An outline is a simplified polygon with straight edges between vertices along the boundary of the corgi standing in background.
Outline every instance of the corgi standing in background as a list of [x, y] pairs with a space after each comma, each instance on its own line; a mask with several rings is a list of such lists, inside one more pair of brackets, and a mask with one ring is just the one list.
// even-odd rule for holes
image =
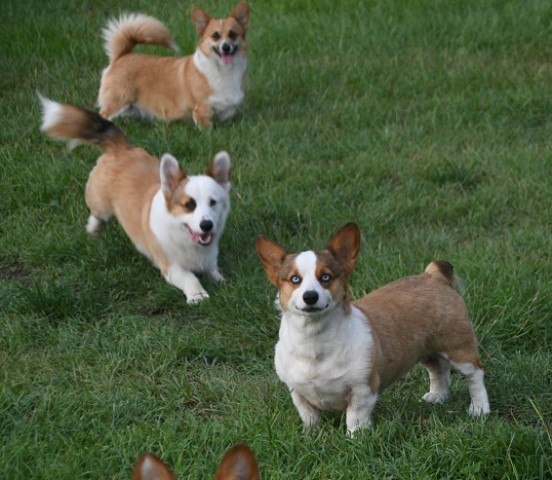
[[[234, 446], [226, 453], [217, 470], [215, 476], [215, 480], [260, 480], [260, 475], [257, 462], [253, 453], [247, 445], [242, 443]], [[145, 454], [137, 460], [133, 474], [133, 480], [176, 480], [176, 477], [167, 465], [153, 454]]]
[[191, 116], [198, 126], [208, 127], [214, 118], [222, 121], [233, 117], [244, 98], [244, 88], [248, 59], [248, 47], [246, 36], [249, 19], [249, 5], [245, 2], [240, 2], [227, 19], [215, 19], [199, 8], [192, 8], [192, 20], [199, 37], [199, 42], [193, 55], [181, 57], [168, 57], [131, 53], [134, 46], [139, 43], [160, 45], [177, 50], [168, 29], [155, 18], [141, 14], [122, 15], [118, 20], [111, 20], [103, 32], [105, 46], [110, 62], [109, 66], [103, 71], [98, 99], [101, 115], [109, 119], [126, 114], [170, 120]]
[[96, 113], [75, 106], [61, 104], [40, 96], [43, 112], [41, 130], [51, 137], [67, 141], [71, 147], [81, 143], [97, 144], [104, 152], [91, 172], [86, 187], [86, 201], [90, 214], [86, 228], [89, 234], [96, 234], [105, 222], [115, 216], [138, 250], [148, 258], [160, 270], [167, 282], [177, 287], [186, 295], [188, 303], [196, 303], [209, 296], [193, 272], [205, 272], [216, 281], [224, 280], [217, 266], [219, 243], [230, 209], [230, 156], [225, 152], [219, 152], [209, 166], [206, 175], [187, 176], [173, 156], [165, 154], [160, 161], [140, 148], [132, 147], [120, 129], [112, 123]]
[[280, 332], [275, 354], [276, 373], [290, 390], [293, 402], [307, 430], [318, 423], [322, 410], [345, 411], [348, 434], [370, 426], [372, 411], [381, 392], [390, 384], [403, 376], [418, 362], [429, 371], [430, 390], [422, 398], [429, 403], [443, 403], [448, 397], [451, 367], [466, 376], [471, 398], [469, 413], [473, 416], [488, 414], [490, 410], [477, 344], [464, 302], [452, 287], [454, 277], [452, 265], [445, 261], [432, 261], [421, 275], [403, 278], [374, 291], [359, 300], [351, 302], [347, 280], [356, 263], [360, 245], [360, 234], [357, 226], [351, 222], [337, 232], [324, 250], [289, 254], [281, 246], [265, 237], [257, 238], [257, 251], [269, 279], [278, 289], [277, 302], [282, 313]]

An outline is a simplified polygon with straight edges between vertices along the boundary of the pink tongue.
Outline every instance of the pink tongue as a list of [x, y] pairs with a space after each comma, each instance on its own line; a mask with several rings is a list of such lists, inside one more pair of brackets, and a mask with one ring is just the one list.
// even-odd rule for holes
[[209, 240], [210, 238], [210, 234], [208, 233], [198, 233], [190, 231], [192, 242], [198, 244], [203, 244]]
[[232, 59], [233, 61], [232, 55], [222, 55], [221, 57], [224, 64], [228, 65], [232, 64]]

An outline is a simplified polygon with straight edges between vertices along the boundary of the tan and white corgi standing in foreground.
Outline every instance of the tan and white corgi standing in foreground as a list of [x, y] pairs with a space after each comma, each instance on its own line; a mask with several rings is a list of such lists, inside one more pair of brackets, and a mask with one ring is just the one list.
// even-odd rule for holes
[[421, 275], [405, 277], [372, 292], [359, 300], [351, 301], [347, 280], [356, 263], [360, 245], [360, 233], [355, 223], [349, 223], [336, 233], [324, 250], [291, 254], [272, 240], [262, 236], [257, 239], [257, 250], [269, 280], [278, 288], [277, 303], [282, 313], [280, 332], [275, 352], [275, 365], [277, 374], [290, 390], [293, 402], [306, 428], [314, 427], [319, 421], [322, 411], [346, 411], [346, 423], [349, 434], [370, 426], [372, 411], [381, 392], [390, 384], [403, 376], [417, 363], [421, 363], [429, 372], [430, 387], [422, 399], [431, 403], [443, 403], [448, 397], [451, 367], [466, 376], [471, 398], [470, 415], [477, 416], [491, 412], [483, 379], [484, 375], [476, 341], [465, 304], [452, 287], [454, 277], [452, 265], [445, 261], [432, 261]]
[[248, 60], [248, 47], [246, 36], [249, 19], [249, 5], [245, 2], [240, 2], [227, 19], [215, 19], [199, 8], [192, 8], [192, 20], [200, 40], [194, 54], [182, 57], [169, 57], [131, 53], [136, 44], [155, 44], [177, 49], [168, 30], [158, 19], [142, 14], [127, 14], [110, 21], [104, 30], [105, 48], [110, 61], [109, 66], [103, 71], [98, 99], [101, 115], [109, 119], [125, 114], [172, 120], [191, 116], [198, 126], [209, 126], [213, 118], [224, 120], [233, 117], [244, 98], [245, 78]]
[[[248, 446], [242, 443], [234, 446], [226, 453], [217, 470], [215, 476], [215, 480], [260, 480], [260, 475], [257, 462], [253, 453]], [[139, 458], [135, 466], [133, 474], [133, 480], [176, 480], [176, 477], [167, 465], [165, 465], [157, 456], [150, 454], [146, 454]]]
[[205, 175], [187, 176], [173, 156], [166, 154], [159, 160], [140, 148], [132, 147], [120, 129], [112, 123], [96, 113], [71, 105], [61, 104], [40, 96], [43, 112], [41, 130], [51, 137], [67, 141], [71, 147], [81, 143], [97, 144], [103, 151], [89, 177], [86, 187], [86, 201], [90, 214], [86, 228], [89, 234], [97, 233], [104, 222], [115, 216], [138, 250], [153, 262], [168, 282], [183, 291], [189, 304], [198, 302], [209, 296], [193, 272], [205, 272], [216, 281], [224, 280], [217, 266], [219, 243], [230, 209], [230, 157], [225, 151], [216, 154]]

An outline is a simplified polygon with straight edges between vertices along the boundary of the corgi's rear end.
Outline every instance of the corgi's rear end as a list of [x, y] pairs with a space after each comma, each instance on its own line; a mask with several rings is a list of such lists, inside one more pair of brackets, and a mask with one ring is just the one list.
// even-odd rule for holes
[[[143, 211], [147, 209], [153, 195], [159, 187], [159, 160], [140, 148], [132, 147], [121, 130], [111, 122], [94, 112], [72, 105], [59, 103], [39, 95], [43, 110], [43, 119], [41, 130], [51, 137], [68, 142], [70, 147], [85, 143], [97, 145], [103, 152], [89, 176], [86, 186], [86, 202], [90, 210], [90, 215], [87, 225], [87, 231], [91, 234], [97, 233], [103, 224], [116, 215], [122, 226], [138, 248], [143, 254], [148, 243], [147, 234], [143, 227]], [[148, 252], [147, 256], [151, 259], [152, 255]]]
[[[257, 462], [253, 453], [249, 447], [242, 443], [234, 446], [226, 453], [217, 470], [215, 476], [215, 480], [260, 480], [260, 475]], [[175, 480], [177, 478], [168, 466], [153, 454], [146, 454], [139, 458], [135, 466], [133, 474], [133, 480]]]
[[[379, 392], [398, 378], [402, 377], [418, 362], [434, 370], [439, 367], [446, 368], [446, 362], [451, 363], [461, 371], [468, 373], [463, 366], [469, 365], [482, 370], [482, 365], [477, 352], [478, 346], [464, 301], [453, 288], [454, 276], [452, 265], [448, 261], [438, 260], [430, 263], [422, 274], [402, 278], [384, 286], [353, 302], [365, 315], [376, 340], [377, 354], [375, 358], [378, 375]], [[442, 403], [447, 395], [443, 385], [441, 397], [433, 396], [437, 403]]]

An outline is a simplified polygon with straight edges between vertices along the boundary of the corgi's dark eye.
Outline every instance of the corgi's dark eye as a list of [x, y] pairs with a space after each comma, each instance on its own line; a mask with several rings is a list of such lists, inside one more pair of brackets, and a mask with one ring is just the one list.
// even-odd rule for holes
[[294, 275], [290, 278], [290, 282], [295, 285], [297, 285], [301, 283], [302, 279], [298, 275]]
[[322, 274], [319, 279], [321, 282], [326, 283], [330, 281], [332, 277], [329, 274], [325, 273], [326, 274]]
[[217, 201], [213, 199], [211, 199], [210, 202], [210, 206], [212, 207], [216, 205], [217, 203]]
[[221, 37], [220, 33], [218, 32], [214, 32], [212, 35], [212, 39], [216, 41], [218, 41]]
[[231, 40], [235, 40], [237, 37], [237, 33], [231, 30], [228, 35]]
[[196, 207], [196, 201], [192, 199], [189, 199], [184, 205], [185, 208], [190, 211], [194, 211]]

